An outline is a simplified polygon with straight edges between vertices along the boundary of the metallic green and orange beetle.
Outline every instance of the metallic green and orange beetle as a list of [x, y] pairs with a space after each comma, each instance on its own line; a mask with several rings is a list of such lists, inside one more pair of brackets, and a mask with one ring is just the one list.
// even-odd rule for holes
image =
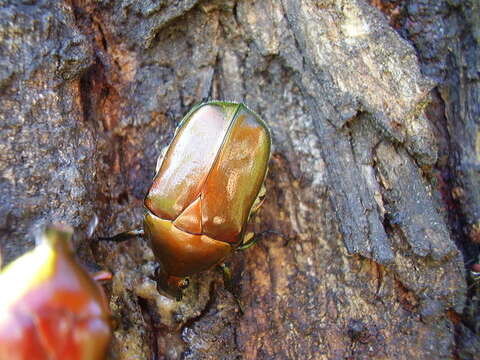
[[105, 359], [111, 334], [110, 325], [110, 313], [107, 300], [101, 288], [75, 260], [70, 241], [72, 234], [71, 228], [57, 225], [47, 228], [43, 235], [42, 242], [36, 248], [17, 259], [0, 272], [0, 360], [101, 360]]
[[[145, 199], [144, 234], [149, 241], [156, 258], [160, 264], [158, 275], [159, 288], [181, 299], [183, 289], [188, 285], [188, 276], [211, 268], [222, 263], [233, 251], [247, 248], [255, 243], [256, 238], [245, 230], [249, 219], [261, 205], [265, 191], [264, 182], [266, 177], [271, 150], [271, 137], [268, 127], [258, 115], [241, 103], [212, 101], [194, 107], [182, 120], [171, 143], [157, 161], [156, 175]], [[112, 240], [121, 240], [143, 234], [143, 230], [133, 230], [113, 236]], [[227, 277], [229, 269], [223, 268]]]

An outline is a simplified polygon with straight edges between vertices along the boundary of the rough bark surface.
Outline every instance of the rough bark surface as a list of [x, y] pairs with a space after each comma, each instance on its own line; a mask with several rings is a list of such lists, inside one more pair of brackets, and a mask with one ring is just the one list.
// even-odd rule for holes
[[94, 213], [99, 217], [98, 235], [108, 235], [141, 226], [143, 198], [152, 178], [158, 153], [168, 144], [181, 117], [196, 103], [209, 99], [241, 100], [263, 116], [273, 131], [273, 149], [265, 202], [255, 222], [255, 231], [273, 230], [283, 235], [266, 235], [258, 245], [229, 259], [234, 274], [236, 294], [244, 307], [243, 315], [215, 269], [193, 277], [186, 296], [180, 303], [158, 294], [154, 277], [156, 263], [149, 246], [140, 239], [118, 244], [97, 242], [79, 237], [76, 245], [79, 256], [87, 266], [110, 269], [115, 277], [106, 287], [117, 325], [108, 358], [114, 359], [476, 359], [480, 351], [480, 286], [472, 283], [467, 270], [478, 255], [480, 239], [480, 153], [479, 50], [480, 25], [478, 1], [428, 0], [274, 0], [48, 1], [0, 1], [0, 244], [4, 263], [12, 260], [34, 245], [32, 233], [37, 226], [54, 221], [67, 222], [83, 230]]

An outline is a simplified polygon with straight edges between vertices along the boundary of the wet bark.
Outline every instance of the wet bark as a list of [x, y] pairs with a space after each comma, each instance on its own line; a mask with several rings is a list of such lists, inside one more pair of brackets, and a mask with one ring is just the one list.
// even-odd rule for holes
[[147, 244], [139, 239], [117, 244], [80, 239], [76, 243], [80, 259], [91, 268], [107, 268], [115, 274], [106, 288], [117, 324], [109, 355], [110, 359], [475, 359], [480, 349], [479, 287], [472, 283], [467, 269], [477, 260], [480, 240], [479, 21], [479, 1], [416, 0], [228, 1], [205, 0], [119, 1], [0, 1], [0, 242], [4, 263], [12, 260], [32, 246], [34, 228], [53, 221], [68, 222], [83, 231], [94, 213], [99, 217], [98, 235], [108, 235], [141, 226], [143, 198], [152, 178], [158, 153], [168, 144], [181, 117], [196, 103], [210, 99], [242, 100], [263, 117], [272, 129], [273, 147], [265, 202], [254, 223], [255, 232], [274, 230], [257, 245], [227, 261], [234, 271], [235, 293], [245, 308], [243, 315], [215, 269], [193, 277], [185, 298], [180, 303], [158, 294], [154, 279], [155, 259]]

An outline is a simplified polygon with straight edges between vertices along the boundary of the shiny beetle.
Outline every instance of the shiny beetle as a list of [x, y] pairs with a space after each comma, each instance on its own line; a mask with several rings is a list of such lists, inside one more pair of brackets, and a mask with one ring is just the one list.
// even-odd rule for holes
[[[212, 101], [195, 106], [182, 120], [171, 143], [157, 161], [156, 175], [145, 199], [144, 234], [149, 241], [160, 266], [157, 279], [159, 288], [180, 299], [182, 291], [188, 284], [188, 276], [221, 265], [227, 281], [230, 275], [228, 270], [221, 262], [234, 251], [245, 249], [254, 244], [257, 238], [246, 231], [247, 222], [261, 204], [265, 193], [264, 183], [267, 172], [271, 149], [271, 139], [269, 129], [260, 117], [243, 104], [223, 101]], [[142, 235], [141, 229], [120, 234], [110, 239], [123, 240], [131, 236]]]
[[70, 227], [57, 225], [46, 228], [41, 243], [36, 248], [17, 259], [0, 272], [0, 360], [49, 360], [53, 359], [72, 360], [104, 360], [111, 335], [110, 324], [110, 314], [106, 298], [101, 288], [75, 260], [70, 243], [72, 232]]

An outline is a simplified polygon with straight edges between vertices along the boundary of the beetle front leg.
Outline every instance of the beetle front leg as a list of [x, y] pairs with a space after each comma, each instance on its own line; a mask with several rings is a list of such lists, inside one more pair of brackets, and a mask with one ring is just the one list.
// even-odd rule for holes
[[118, 234], [111, 237], [98, 237], [97, 239], [100, 241], [110, 241], [121, 242], [138, 237], [139, 237], [143, 238], [144, 234], [144, 230], [142, 229], [136, 229], [134, 230], [126, 231]]

